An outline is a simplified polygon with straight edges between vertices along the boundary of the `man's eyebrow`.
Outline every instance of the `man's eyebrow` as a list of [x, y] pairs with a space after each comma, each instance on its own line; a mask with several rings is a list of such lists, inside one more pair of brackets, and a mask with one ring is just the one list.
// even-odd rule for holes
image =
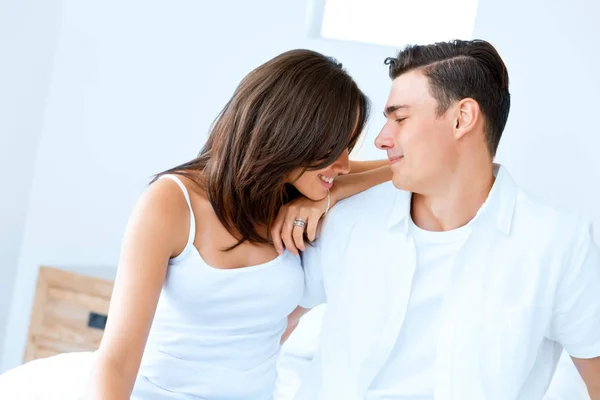
[[384, 112], [384, 116], [387, 118], [389, 114], [390, 114], [398, 110], [399, 109], [408, 109], [411, 107], [408, 105], [400, 104], [402, 105], [392, 105], [387, 107]]

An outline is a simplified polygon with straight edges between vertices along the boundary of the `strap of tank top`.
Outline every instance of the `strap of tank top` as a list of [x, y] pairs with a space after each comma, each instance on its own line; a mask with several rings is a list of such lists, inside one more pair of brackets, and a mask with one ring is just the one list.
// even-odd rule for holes
[[187, 252], [189, 246], [193, 245], [196, 230], [195, 219], [192, 207], [190, 198], [187, 189], [181, 180], [176, 176], [171, 174], [162, 175], [159, 179], [168, 178], [172, 180], [178, 184], [181, 189], [183, 193], [189, 209], [190, 213], [190, 228], [187, 245], [183, 252]]

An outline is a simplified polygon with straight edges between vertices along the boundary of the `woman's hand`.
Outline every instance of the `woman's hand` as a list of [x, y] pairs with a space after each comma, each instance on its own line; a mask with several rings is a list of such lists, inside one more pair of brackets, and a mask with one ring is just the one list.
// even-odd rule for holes
[[298, 255], [298, 251], [305, 251], [305, 232], [306, 238], [310, 241], [314, 241], [316, 237], [318, 226], [321, 219], [329, 208], [333, 207], [334, 199], [332, 195], [328, 194], [324, 199], [318, 201], [314, 201], [304, 197], [300, 197], [281, 207], [272, 227], [271, 232], [271, 236], [275, 247], [279, 254], [283, 253], [284, 247], [293, 254]]
[[386, 160], [378, 161], [352, 162], [352, 170], [357, 171], [346, 175], [337, 177], [335, 186], [330, 191], [327, 197], [319, 201], [313, 201], [303, 197], [297, 199], [283, 206], [278, 213], [271, 230], [271, 237], [279, 254], [283, 253], [284, 247], [297, 256], [298, 250], [305, 251], [305, 238], [311, 241], [315, 240], [320, 221], [329, 208], [333, 207], [337, 202], [364, 191], [384, 182], [389, 181], [392, 177], [391, 169], [386, 165], [390, 162]]

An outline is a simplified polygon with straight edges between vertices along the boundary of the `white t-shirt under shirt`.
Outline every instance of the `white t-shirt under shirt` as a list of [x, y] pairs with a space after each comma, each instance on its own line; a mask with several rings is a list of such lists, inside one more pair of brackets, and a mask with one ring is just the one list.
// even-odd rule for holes
[[453, 264], [469, 233], [469, 224], [454, 230], [441, 232], [426, 231], [418, 227], [410, 220], [410, 227], [415, 243], [417, 259], [417, 265], [412, 285], [406, 317], [393, 350], [388, 359], [386, 365], [375, 379], [367, 393], [366, 400], [428, 400], [433, 399], [437, 342], [440, 331], [441, 320], [440, 315], [442, 303]]

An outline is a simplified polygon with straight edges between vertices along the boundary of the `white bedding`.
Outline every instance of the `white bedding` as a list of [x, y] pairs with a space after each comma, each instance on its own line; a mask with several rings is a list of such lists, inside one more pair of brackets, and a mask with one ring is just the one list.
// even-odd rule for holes
[[0, 399], [23, 400], [78, 400], [83, 399], [83, 395], [94, 354], [90, 352], [74, 353], [63, 354], [43, 359], [35, 360], [0, 375]]

